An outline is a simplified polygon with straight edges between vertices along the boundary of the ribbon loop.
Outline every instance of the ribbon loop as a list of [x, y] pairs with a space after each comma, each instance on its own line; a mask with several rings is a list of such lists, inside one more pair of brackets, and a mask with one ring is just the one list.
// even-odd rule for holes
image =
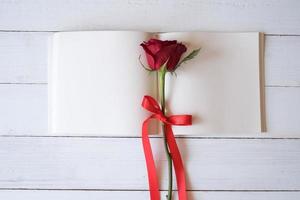
[[163, 114], [159, 105], [155, 99], [150, 96], [144, 96], [142, 103], [142, 107], [151, 112], [155, 114], [162, 115], [163, 115]]
[[175, 171], [177, 183], [178, 192], [179, 200], [187, 200], [186, 187], [184, 168], [180, 153], [172, 129], [172, 125], [186, 126], [192, 124], [192, 115], [173, 115], [169, 117], [165, 116], [156, 100], [150, 96], [144, 96], [142, 103], [142, 107], [149, 111], [153, 114], [144, 121], [142, 129], [142, 139], [144, 151], [147, 167], [149, 184], [150, 194], [151, 200], [160, 200], [160, 194], [158, 180], [156, 173], [156, 169], [151, 147], [148, 132], [148, 128], [149, 120], [153, 118], [163, 122], [166, 126], [165, 127], [165, 135], [170, 153], [171, 153]]
[[142, 103], [142, 107], [151, 112], [156, 116], [151, 117], [161, 121], [167, 124], [174, 125], [184, 126], [188, 125], [192, 125], [192, 115], [173, 115], [169, 117], [165, 116], [162, 111], [159, 105], [155, 99], [150, 96], [144, 96]]

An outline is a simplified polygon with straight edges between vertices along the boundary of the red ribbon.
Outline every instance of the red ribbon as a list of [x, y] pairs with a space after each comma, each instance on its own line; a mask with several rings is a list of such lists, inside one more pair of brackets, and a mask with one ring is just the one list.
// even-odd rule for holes
[[160, 195], [158, 179], [156, 173], [156, 169], [151, 147], [148, 132], [148, 126], [151, 119], [155, 119], [159, 120], [165, 124], [165, 134], [170, 153], [172, 158], [176, 176], [179, 200], [187, 200], [186, 187], [185, 175], [183, 163], [172, 129], [172, 125], [178, 125], [183, 126], [192, 124], [192, 115], [173, 115], [168, 117], [164, 115], [159, 105], [155, 99], [150, 96], [144, 96], [142, 106], [144, 108], [152, 113], [143, 123], [142, 132], [142, 139], [147, 168], [148, 174], [149, 187], [151, 200], [160, 200]]

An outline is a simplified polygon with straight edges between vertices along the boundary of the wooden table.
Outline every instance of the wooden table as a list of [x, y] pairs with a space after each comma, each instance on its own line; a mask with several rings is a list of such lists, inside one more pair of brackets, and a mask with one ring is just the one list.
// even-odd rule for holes
[[[5, 0], [0, 2], [0, 199], [7, 200], [64, 200], [69, 199], [76, 200], [123, 199], [138, 200], [149, 199], [146, 173], [140, 138], [121, 138], [76, 136], [52, 136], [47, 133], [47, 44], [49, 36], [55, 31], [78, 30], [109, 30], [184, 31], [198, 30], [209, 31], [260, 31], [266, 33], [265, 67], [266, 79], [265, 87], [266, 93], [267, 124], [269, 133], [255, 137], [209, 137], [179, 138], [179, 145], [183, 153], [188, 173], [188, 187], [191, 200], [300, 200], [300, 0], [215, 0], [211, 1], [199, 0], [116, 0], [110, 1], [98, 0], [59, 0], [37, 1]], [[166, 190], [167, 183], [166, 174], [166, 162], [160, 138], [153, 138], [154, 151], [162, 178], [161, 189]]]

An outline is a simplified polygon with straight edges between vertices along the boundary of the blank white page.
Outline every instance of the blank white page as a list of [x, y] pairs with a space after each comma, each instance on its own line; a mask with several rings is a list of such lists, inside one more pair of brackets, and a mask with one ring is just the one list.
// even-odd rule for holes
[[49, 69], [49, 131], [53, 134], [90, 135], [120, 136], [124, 135], [129, 136], [139, 136], [141, 133], [141, 123], [149, 114], [141, 109], [142, 96], [146, 94], [154, 96], [156, 93], [155, 76], [148, 74], [141, 66], [138, 60], [139, 55], [143, 53], [142, 48], [139, 46], [141, 42], [148, 39], [149, 35], [141, 32], [113, 31], [90, 31], [88, 32], [64, 32], [54, 34], [52, 48], [51, 65]]
[[180, 114], [193, 114], [193, 125], [188, 127], [174, 127], [175, 134], [180, 135], [203, 135], [207, 136], [232, 135], [238, 135], [261, 132], [260, 86], [260, 56], [259, 33], [219, 33], [191, 32], [189, 33], [170, 33], [160, 34], [160, 39], [166, 40], [175, 39], [182, 42], [187, 45], [189, 51], [200, 47], [202, 48], [198, 56], [192, 60], [184, 64], [176, 71], [177, 77], [169, 75], [167, 81], [167, 98], [169, 113]]

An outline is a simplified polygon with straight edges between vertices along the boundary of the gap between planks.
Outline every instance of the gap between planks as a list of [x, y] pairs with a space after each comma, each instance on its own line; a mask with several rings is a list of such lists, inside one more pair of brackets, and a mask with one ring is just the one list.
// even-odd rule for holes
[[[72, 31], [77, 32], [81, 30], [70, 30], [56, 31], [52, 30], [46, 31], [42, 31], [26, 30], [0, 30], [0, 34], [1, 32], [10, 33], [8, 32], [17, 33], [15, 32], [20, 33], [50, 33], [63, 32]], [[271, 34], [265, 33], [264, 36], [276, 36], [274, 37], [281, 36], [279, 37], [284, 36], [282, 37], [288, 36], [286, 37], [293, 36], [299, 36], [300, 38], [300, 34]], [[96, 29], [98, 30], [84, 30], [87, 31], [105, 31], [109, 29], [104, 29], [100, 30]], [[120, 29], [116, 29], [112, 31], [126, 31], [128, 30]], [[243, 31], [237, 31], [242, 33]], [[244, 31], [246, 32], [251, 32], [251, 31]], [[221, 31], [217, 31], [215, 32], [219, 32]], [[199, 31], [202, 32], [204, 31]], [[130, 31], [129, 29], [128, 31]], [[145, 32], [147, 32], [146, 30]], [[184, 32], [183, 30], [182, 32]], [[233, 30], [232, 32], [234, 32]]]
[[[37, 83], [33, 82], [0, 82], [0, 85], [48, 85], [48, 83], [44, 82], [35, 82]], [[265, 85], [265, 88], [295, 88], [300, 87], [300, 85]]]
[[[10, 191], [8, 190], [17, 191], [81, 191], [92, 192], [96, 191], [113, 192], [147, 192], [150, 190], [140, 189], [54, 189], [48, 188], [50, 189], [44, 188], [0, 188], [0, 191]], [[255, 193], [272, 192], [300, 192], [300, 190], [187, 190], [187, 192], [251, 192]], [[177, 189], [173, 189], [173, 192], [177, 192], [178, 191]], [[169, 191], [160, 189], [161, 192]]]
[[[175, 136], [176, 139], [188, 139], [192, 140], [196, 139], [197, 140], [209, 140], [213, 139], [228, 140], [299, 140], [300, 138], [299, 136], [291, 137], [277, 137], [265, 135], [266, 136], [262, 136], [254, 137], [256, 136], [251, 137], [245, 136], [197, 136]], [[91, 139], [95, 138], [96, 139], [102, 139], [100, 138], [107, 139], [140, 139], [143, 137], [139, 136], [104, 136], [74, 135], [24, 135], [10, 135], [0, 134], [0, 138], [76, 138]], [[150, 136], [150, 138], [164, 138], [161, 136]]]

